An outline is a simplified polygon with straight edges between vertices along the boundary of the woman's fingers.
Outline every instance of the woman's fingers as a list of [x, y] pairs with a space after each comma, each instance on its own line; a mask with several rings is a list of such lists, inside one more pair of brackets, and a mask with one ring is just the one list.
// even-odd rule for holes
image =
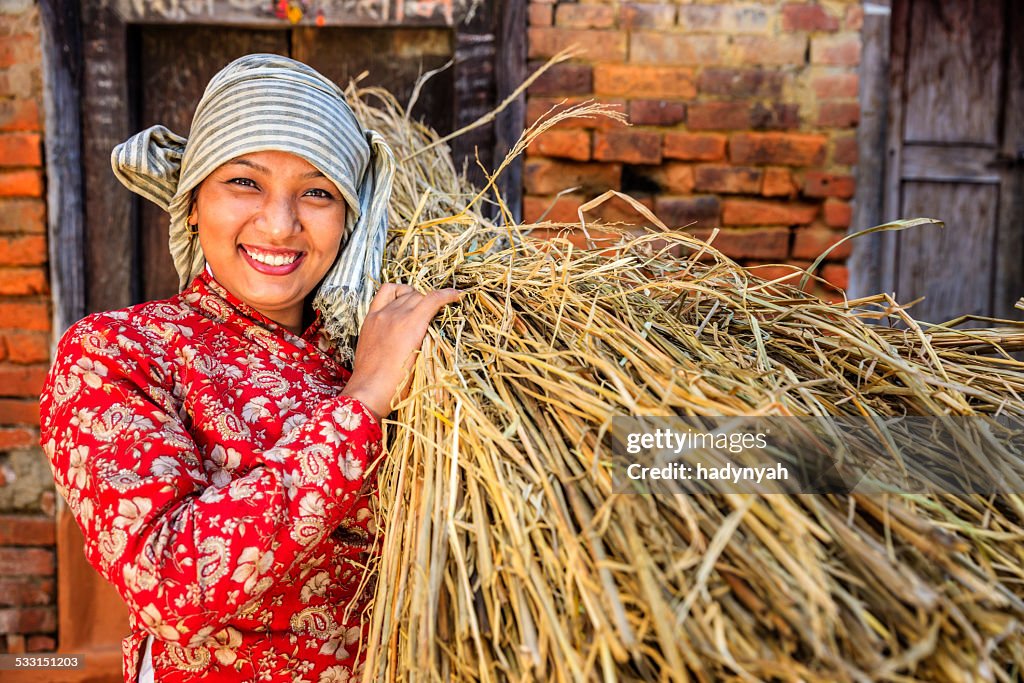
[[352, 374], [343, 393], [358, 397], [379, 416], [390, 412], [391, 400], [409, 382], [408, 369], [412, 366], [430, 321], [442, 307], [461, 298], [462, 292], [452, 288], [421, 293], [407, 285], [385, 283], [371, 302], [370, 313], [364, 322], [356, 348]]

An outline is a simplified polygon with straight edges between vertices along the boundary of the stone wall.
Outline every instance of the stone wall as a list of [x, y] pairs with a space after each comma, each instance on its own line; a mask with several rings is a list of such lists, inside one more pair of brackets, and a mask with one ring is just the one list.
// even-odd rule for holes
[[[534, 66], [574, 43], [583, 51], [575, 60], [554, 67], [528, 91], [528, 118], [531, 122], [561, 103], [592, 99], [617, 105], [631, 119], [629, 127], [607, 120], [577, 120], [561, 124], [536, 140], [525, 166], [524, 218], [575, 222], [579, 205], [606, 189], [621, 190], [645, 204], [670, 227], [684, 226], [702, 236], [720, 227], [715, 246], [746, 265], [788, 262], [805, 266], [844, 235], [850, 221], [859, 108], [857, 99], [862, 7], [858, 2], [835, 0], [808, 2], [761, 1], [647, 2], [532, 0], [529, 5], [529, 56]], [[848, 249], [842, 245], [820, 272], [829, 282], [846, 287]], [[644, 220], [620, 200], [612, 200], [592, 212], [595, 218], [640, 223]], [[790, 270], [765, 267], [755, 272], [776, 278]], [[556, 199], [557, 192], [576, 185], [578, 189]]]

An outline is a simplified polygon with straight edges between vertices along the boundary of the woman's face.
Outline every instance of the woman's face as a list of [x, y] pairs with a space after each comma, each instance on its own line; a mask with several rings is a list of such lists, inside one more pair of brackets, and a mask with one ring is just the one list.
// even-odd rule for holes
[[326, 274], [338, 254], [345, 224], [346, 204], [333, 182], [302, 158], [286, 152], [267, 151], [243, 155], [222, 165], [207, 177], [198, 188], [188, 223], [199, 226], [199, 239], [204, 255], [218, 282], [234, 295], [267, 317], [300, 334], [304, 300]]

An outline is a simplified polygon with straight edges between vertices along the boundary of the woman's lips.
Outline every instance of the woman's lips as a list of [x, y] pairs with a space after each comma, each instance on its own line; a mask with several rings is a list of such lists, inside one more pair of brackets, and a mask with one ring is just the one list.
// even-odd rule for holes
[[305, 257], [305, 252], [283, 251], [270, 252], [272, 251], [253, 249], [261, 255], [286, 255], [297, 254], [297, 257], [289, 263], [278, 265], [272, 265], [258, 260], [251, 255], [244, 245], [240, 245], [239, 250], [242, 255], [244, 260], [254, 269], [263, 274], [279, 276], [286, 275], [297, 269]]

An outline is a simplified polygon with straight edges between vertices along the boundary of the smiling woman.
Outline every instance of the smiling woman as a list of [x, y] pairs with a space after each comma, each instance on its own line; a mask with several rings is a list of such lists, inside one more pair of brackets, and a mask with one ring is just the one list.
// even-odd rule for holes
[[41, 440], [57, 485], [84, 534], [86, 557], [126, 600], [133, 630], [123, 642], [125, 681], [350, 681], [362, 667], [363, 614], [372, 588], [360, 585], [368, 553], [374, 548], [375, 462], [382, 456], [380, 423], [405, 381], [430, 321], [444, 305], [459, 300], [455, 289], [421, 293], [405, 285], [379, 282], [394, 161], [385, 140], [357, 122], [339, 87], [308, 66], [277, 55], [249, 55], [230, 64], [213, 78], [198, 105], [188, 140], [159, 125], [146, 129], [113, 150], [113, 171], [128, 188], [155, 202], [170, 214], [170, 248], [183, 290], [176, 297], [83, 318], [63, 335], [40, 402]]

